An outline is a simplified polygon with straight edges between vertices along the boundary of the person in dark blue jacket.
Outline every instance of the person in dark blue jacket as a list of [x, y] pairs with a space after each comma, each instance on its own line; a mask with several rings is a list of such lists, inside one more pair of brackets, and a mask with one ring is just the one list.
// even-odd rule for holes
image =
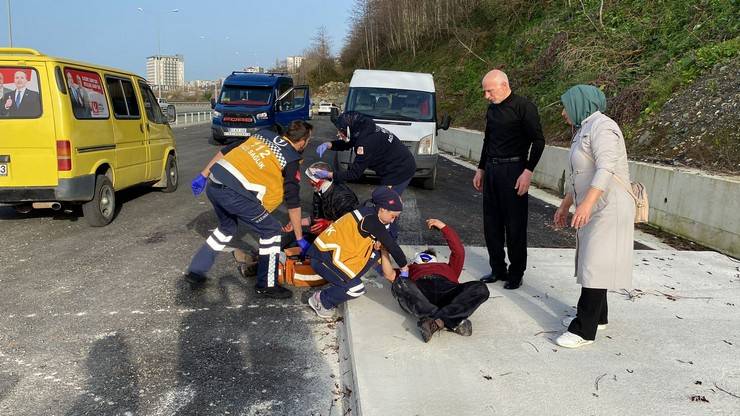
[[[406, 146], [392, 133], [376, 125], [373, 119], [361, 113], [355, 112], [346, 112], [339, 115], [333, 121], [338, 130], [339, 139], [329, 142], [325, 142], [318, 146], [317, 152], [321, 158], [326, 150], [343, 151], [354, 149], [355, 159], [346, 171], [331, 172], [327, 171], [317, 171], [315, 176], [322, 179], [330, 178], [336, 183], [359, 179], [366, 169], [373, 170], [380, 178], [380, 185], [393, 189], [400, 196], [408, 186], [416, 171], [416, 164], [413, 156]], [[397, 227], [395, 223], [390, 228], [391, 235], [396, 239], [397, 234]]]

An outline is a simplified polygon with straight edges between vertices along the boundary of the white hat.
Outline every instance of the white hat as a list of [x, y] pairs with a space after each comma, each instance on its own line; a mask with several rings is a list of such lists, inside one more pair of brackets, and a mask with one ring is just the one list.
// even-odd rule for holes
[[419, 252], [421, 253], [416, 253], [413, 263], [418, 264], [432, 263], [437, 261], [436, 256], [433, 255], [426, 252]]

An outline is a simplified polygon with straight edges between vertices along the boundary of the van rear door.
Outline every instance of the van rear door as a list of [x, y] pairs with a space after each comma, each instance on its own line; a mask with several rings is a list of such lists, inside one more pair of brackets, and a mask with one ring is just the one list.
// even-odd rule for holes
[[48, 78], [55, 75], [48, 73], [43, 62], [21, 61], [0, 58], [1, 91], [0, 106], [0, 187], [48, 187], [57, 185], [57, 163], [54, 112], [52, 106], [52, 93], [49, 89], [49, 85], [56, 85]]

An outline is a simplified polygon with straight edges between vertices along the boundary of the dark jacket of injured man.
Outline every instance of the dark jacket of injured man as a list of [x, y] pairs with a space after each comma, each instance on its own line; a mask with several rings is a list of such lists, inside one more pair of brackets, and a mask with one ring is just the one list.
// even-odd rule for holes
[[310, 183], [314, 190], [311, 217], [309, 221], [310, 225], [310, 232], [317, 235], [324, 231], [327, 227], [347, 213], [351, 212], [359, 207], [359, 201], [355, 193], [344, 183], [335, 183], [330, 179], [322, 179], [317, 177], [312, 173], [316, 170], [322, 170], [331, 171], [330, 166], [324, 162], [316, 162], [306, 169], [305, 173]]
[[478, 281], [459, 283], [459, 279], [465, 260], [465, 251], [458, 235], [452, 227], [437, 219], [427, 219], [427, 227], [437, 229], [441, 232], [451, 252], [448, 263], [437, 261], [436, 252], [432, 249], [428, 249], [415, 255], [413, 263], [409, 265], [409, 278], [405, 277], [391, 266], [387, 253], [383, 251], [381, 262], [385, 278], [393, 281], [392, 292], [403, 310], [416, 318], [424, 342], [429, 342], [434, 334], [443, 328], [463, 336], [472, 336], [472, 324], [469, 318], [476, 309], [489, 298], [489, 291], [485, 283]]
[[340, 304], [365, 294], [365, 289], [361, 277], [379, 261], [381, 246], [392, 257], [400, 268], [399, 274], [408, 276], [407, 261], [403, 252], [388, 231], [388, 226], [398, 218], [402, 210], [402, 202], [399, 195], [388, 187], [379, 187], [372, 194], [373, 206], [362, 207], [343, 216], [318, 235], [307, 253], [310, 257], [313, 270], [330, 283], [328, 287], [314, 293], [308, 300], [309, 305], [321, 318], [330, 319], [334, 317], [334, 309]]

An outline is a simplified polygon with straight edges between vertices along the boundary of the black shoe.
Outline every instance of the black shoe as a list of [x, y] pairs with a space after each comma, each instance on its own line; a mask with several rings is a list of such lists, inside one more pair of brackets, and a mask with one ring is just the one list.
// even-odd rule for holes
[[498, 281], [503, 281], [507, 280], [506, 275], [504, 274], [498, 274], [493, 273], [485, 275], [481, 278], [480, 279], [481, 282], [486, 283], [494, 283]]
[[262, 287], [255, 286], [255, 292], [258, 296], [271, 298], [278, 299], [286, 299], [292, 297], [292, 291], [281, 286], [275, 286], [262, 288]]
[[468, 319], [464, 319], [451, 331], [455, 333], [462, 336], [471, 336], [472, 334], [472, 324]]
[[523, 278], [519, 277], [521, 278], [511, 278], [505, 283], [504, 288], [505, 289], [513, 290], [519, 288], [522, 284]]
[[207, 279], [205, 276], [192, 272], [188, 272], [183, 276], [186, 281], [189, 282], [192, 287], [200, 286], [204, 284]]
[[433, 334], [441, 329], [437, 323], [435, 319], [426, 318], [417, 322], [417, 326], [419, 326], [423, 340], [426, 344], [432, 338]]

